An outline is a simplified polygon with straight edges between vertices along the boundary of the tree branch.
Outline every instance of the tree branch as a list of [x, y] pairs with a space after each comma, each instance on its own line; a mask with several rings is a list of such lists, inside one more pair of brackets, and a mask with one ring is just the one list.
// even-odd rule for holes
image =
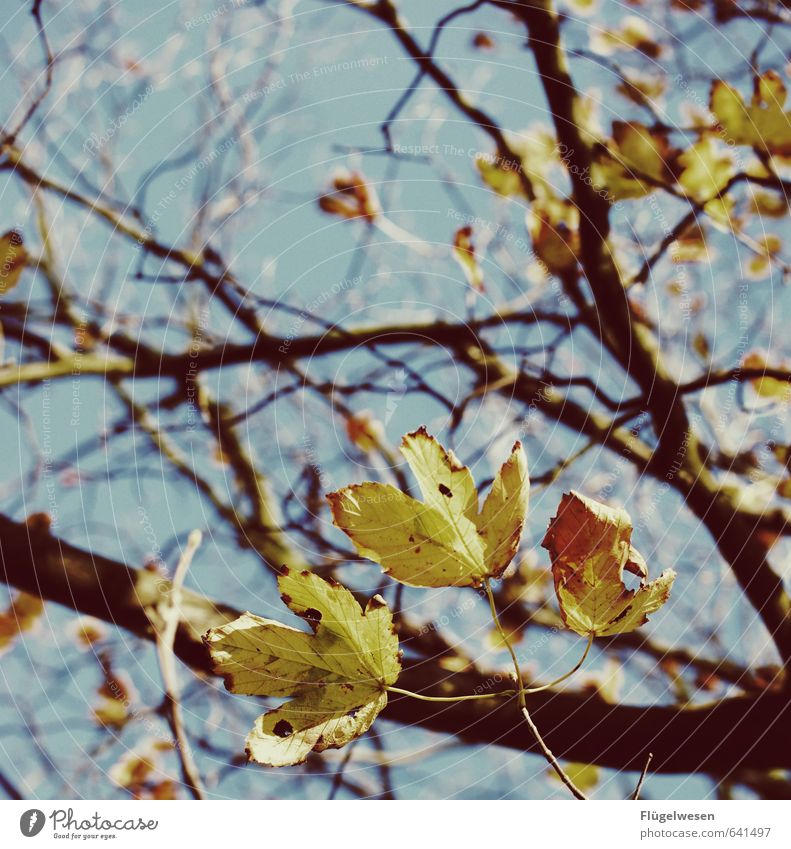
[[[730, 698], [706, 707], [635, 706], [611, 705], [595, 695], [548, 691], [529, 696], [531, 712], [542, 729], [546, 743], [561, 757], [623, 770], [641, 771], [649, 751], [653, 752], [652, 773], [703, 772], [724, 776], [738, 769], [791, 768], [791, 737], [784, 731], [791, 719], [791, 704], [783, 694], [766, 693], [758, 697]], [[144, 638], [154, 640], [149, 615], [171, 591], [171, 584], [160, 576], [78, 548], [24, 524], [0, 516], [0, 556], [2, 560], [2, 580], [15, 587], [104, 620]], [[538, 750], [513, 701], [482, 700], [443, 706], [406, 698], [393, 698], [384, 716], [394, 721], [452, 735], [469, 744], [501, 745], [524, 751]], [[174, 653], [204, 675], [210, 673], [209, 661], [200, 637], [209, 628], [221, 625], [240, 615], [235, 609], [183, 589], [181, 605], [182, 614], [174, 641]], [[407, 662], [398, 683], [413, 691], [442, 696], [507, 689], [510, 683], [503, 673], [466, 672], [449, 675], [431, 660]]]

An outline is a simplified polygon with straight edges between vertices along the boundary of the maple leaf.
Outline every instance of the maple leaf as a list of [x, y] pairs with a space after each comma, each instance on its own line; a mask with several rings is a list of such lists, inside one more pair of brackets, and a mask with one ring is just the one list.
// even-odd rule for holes
[[381, 596], [372, 597], [364, 612], [348, 589], [306, 571], [298, 573], [287, 570], [277, 579], [283, 602], [311, 626], [312, 634], [247, 612], [227, 625], [210, 630], [204, 638], [217, 673], [224, 677], [227, 689], [237, 694], [293, 698], [259, 717], [245, 742], [250, 759], [271, 766], [293, 765], [305, 761], [310, 752], [340, 747], [366, 732], [387, 702], [386, 688], [395, 682], [400, 672], [398, 645], [390, 612]]
[[428, 587], [480, 585], [486, 577], [498, 577], [508, 566], [517, 550], [528, 506], [529, 486], [526, 457], [520, 443], [515, 443], [509, 458], [499, 471], [482, 509], [478, 512], [478, 495], [470, 470], [422, 428], [403, 437], [401, 450], [416, 478], [424, 500], [413, 499], [393, 486], [371, 482], [349, 486], [328, 495], [334, 523], [348, 535], [361, 555], [378, 563], [396, 580], [412, 586]]
[[[608, 506], [575, 492], [563, 494], [556, 516], [552, 519], [542, 544], [550, 553], [556, 592], [563, 620], [567, 627], [583, 636], [606, 636], [633, 631], [647, 621], [647, 615], [657, 610], [667, 601], [676, 573], [670, 568], [653, 582], [647, 583], [647, 568], [644, 560], [631, 544], [632, 522], [625, 510]], [[623, 581], [624, 569], [640, 577], [641, 585], [637, 590], [627, 589]]]

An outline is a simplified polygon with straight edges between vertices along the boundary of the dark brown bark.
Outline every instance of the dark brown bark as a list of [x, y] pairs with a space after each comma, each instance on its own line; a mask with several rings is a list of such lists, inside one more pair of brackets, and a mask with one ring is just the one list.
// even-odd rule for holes
[[[791, 768], [791, 737], [786, 733], [791, 717], [790, 700], [775, 692], [756, 697], [733, 697], [703, 708], [612, 706], [595, 695], [547, 692], [530, 696], [530, 709], [549, 747], [560, 757], [625, 770], [640, 770], [649, 751], [653, 752], [652, 772], [727, 774], [738, 768]], [[148, 613], [169, 590], [169, 583], [157, 575], [80, 549], [30, 526], [0, 516], [0, 555], [3, 579], [7, 584], [104, 620], [142, 637], [151, 638]], [[465, 743], [507, 746], [518, 750], [535, 751], [534, 742], [513, 701], [507, 699], [438, 705], [403, 697], [393, 697], [384, 716], [390, 720], [456, 736]], [[233, 607], [184, 591], [184, 621], [177, 632], [175, 651], [186, 664], [203, 673], [211, 672], [201, 635], [208, 629], [239, 615]], [[431, 660], [407, 662], [398, 685], [409, 690], [445, 695], [478, 692], [509, 688], [505, 673], [468, 672], [449, 675]]]

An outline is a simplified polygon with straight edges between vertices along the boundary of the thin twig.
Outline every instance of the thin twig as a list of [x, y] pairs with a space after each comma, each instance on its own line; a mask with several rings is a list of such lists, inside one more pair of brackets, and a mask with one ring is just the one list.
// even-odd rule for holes
[[653, 757], [653, 753], [649, 752], [643, 769], [634, 792], [632, 796], [632, 800], [638, 800], [644, 782]]
[[33, 116], [52, 89], [53, 78], [54, 56], [51, 49], [41, 15], [42, 0], [34, 0], [31, 10], [31, 14], [36, 24], [38, 38], [44, 54], [45, 64], [44, 72], [45, 76], [44, 88], [31, 102], [17, 126], [3, 139], [4, 143], [13, 144], [18, 136]]
[[[532, 719], [527, 708], [522, 676], [515, 653], [500, 623], [490, 582], [487, 578], [484, 583], [489, 603], [493, 621], [502, 641], [507, 648], [511, 656], [519, 689], [518, 695], [520, 710], [538, 745], [544, 757], [573, 795], [580, 800], [586, 800], [586, 796], [578, 789], [571, 779], [565, 772], [554, 755], [545, 743]], [[585, 657], [588, 650], [586, 648]]]
[[172, 588], [166, 599], [159, 605], [157, 611], [161, 619], [161, 628], [155, 628], [157, 652], [164, 687], [168, 721], [175, 739], [177, 753], [181, 764], [184, 781], [194, 798], [200, 800], [205, 799], [205, 790], [190, 748], [184, 725], [179, 696], [178, 678], [175, 665], [174, 644], [180, 616], [181, 589], [195, 553], [203, 540], [200, 530], [193, 530], [189, 535], [187, 543], [178, 563], [172, 583]]
[[545, 743], [533, 721], [527, 708], [523, 706], [522, 714], [536, 741], [541, 751], [545, 758], [552, 767], [562, 782], [578, 800], [587, 800], [587, 798], [576, 786], [560, 765], [555, 756]]

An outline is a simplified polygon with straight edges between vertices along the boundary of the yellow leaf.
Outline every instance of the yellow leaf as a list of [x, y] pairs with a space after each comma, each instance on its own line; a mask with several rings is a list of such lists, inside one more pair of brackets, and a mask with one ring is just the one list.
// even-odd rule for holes
[[[505, 628], [502, 634], [499, 628], [493, 627], [486, 632], [484, 639], [485, 645], [489, 648], [495, 650], [507, 650], [509, 645], [513, 646], [521, 642], [524, 636], [524, 631], [522, 627]], [[503, 638], [504, 633], [505, 639]]]
[[516, 553], [528, 506], [529, 486], [526, 457], [520, 443], [515, 443], [508, 461], [502, 466], [480, 513], [478, 509], [478, 495], [469, 469], [425, 431], [425, 427], [404, 437], [401, 450], [417, 479], [424, 501], [419, 501], [388, 485], [370, 482], [350, 486], [328, 495], [334, 523], [350, 537], [360, 555], [379, 563], [395, 580], [414, 586], [431, 587], [480, 585], [484, 578], [500, 576]]
[[677, 180], [690, 198], [705, 204], [704, 210], [714, 218], [727, 222], [730, 218], [730, 211], [734, 202], [729, 198], [719, 196], [736, 170], [731, 153], [720, 146], [711, 137], [706, 137], [696, 143], [678, 157], [678, 164], [683, 168]]
[[551, 167], [560, 163], [560, 153], [556, 138], [553, 132], [543, 125], [537, 125], [519, 133], [505, 133], [509, 148], [518, 158], [519, 162], [512, 162], [498, 154], [480, 154], [475, 158], [475, 163], [483, 182], [503, 197], [525, 196], [525, 189], [519, 173], [520, 167], [529, 178], [538, 197], [542, 197], [549, 184], [548, 178]]
[[599, 9], [599, 0], [567, 0], [568, 4], [576, 15], [586, 16], [586, 17], [591, 15]]
[[781, 194], [777, 194], [760, 190], [754, 190], [750, 202], [750, 212], [764, 217], [777, 218], [781, 218], [786, 216], [788, 212], [788, 199]]
[[123, 677], [114, 671], [107, 657], [101, 654], [99, 658], [104, 674], [104, 680], [97, 690], [99, 701], [92, 711], [94, 720], [102, 727], [121, 729], [132, 719], [132, 713], [130, 709], [133, 697], [132, 685], [125, 681]]
[[130, 716], [126, 706], [123, 702], [111, 697], [103, 697], [98, 705], [93, 708], [93, 716], [98, 725], [107, 728], [112, 728], [118, 730], [124, 727], [130, 719]]
[[[597, 765], [573, 762], [569, 762], [564, 765], [564, 770], [566, 774], [582, 793], [591, 791], [598, 785], [600, 778], [600, 771]], [[548, 774], [554, 781], [561, 782], [554, 769], [548, 769]]]
[[[647, 570], [643, 559], [630, 543], [632, 528], [630, 517], [623, 509], [610, 507], [575, 492], [563, 494], [556, 518], [552, 519], [542, 544], [550, 553], [556, 592], [564, 622], [568, 628], [583, 636], [606, 636], [635, 630], [647, 621], [647, 615], [655, 611], [667, 601], [675, 576], [674, 570], [668, 570], [652, 583], [645, 583]], [[628, 590], [623, 581], [624, 569], [640, 576], [641, 584], [638, 590]]]
[[461, 267], [470, 286], [478, 292], [484, 292], [483, 273], [477, 259], [475, 247], [472, 241], [473, 230], [469, 225], [456, 230], [453, 242], [453, 256]]
[[619, 661], [610, 657], [600, 671], [589, 673], [580, 681], [583, 691], [595, 694], [609, 704], [616, 704], [619, 700], [624, 681], [623, 667]]
[[784, 85], [776, 73], [770, 71], [756, 79], [753, 97], [749, 105], [745, 103], [741, 94], [726, 82], [717, 79], [711, 88], [710, 108], [723, 132], [727, 135], [729, 143], [750, 146], [762, 152], [783, 157], [791, 157], [791, 113], [784, 111], [786, 93]]
[[657, 58], [662, 52], [661, 45], [655, 40], [652, 28], [644, 19], [633, 15], [623, 17], [620, 27], [616, 29], [603, 29], [599, 27], [591, 27], [590, 46], [593, 51], [606, 56], [611, 55], [618, 51], [625, 51], [636, 50], [651, 58]]
[[20, 276], [28, 258], [21, 235], [16, 230], [11, 230], [0, 236], [0, 298], [15, 288], [19, 281]]
[[[696, 221], [679, 236], [670, 246], [670, 255], [673, 263], [710, 262], [712, 258], [712, 254], [708, 247], [704, 231], [700, 223]], [[683, 291], [676, 294], [683, 294]]]
[[44, 606], [43, 601], [38, 597], [20, 591], [12, 600], [8, 608], [0, 614], [0, 655], [12, 646], [17, 636], [31, 629], [43, 612]]
[[617, 91], [629, 100], [639, 105], [654, 104], [659, 97], [665, 92], [667, 85], [667, 79], [662, 76], [651, 75], [630, 71], [628, 75], [624, 72], [623, 81], [616, 87]]
[[483, 181], [498, 194], [505, 197], [511, 197], [524, 194], [521, 180], [516, 166], [504, 160], [500, 157], [494, 157], [479, 155], [476, 159], [476, 166]]
[[660, 181], [668, 179], [672, 176], [670, 164], [675, 153], [670, 146], [664, 134], [650, 130], [645, 126], [637, 122], [626, 122], [616, 121], [613, 125], [613, 137], [622, 162], [627, 166], [642, 174]]
[[614, 121], [613, 126], [613, 138], [608, 144], [607, 151], [600, 154], [592, 175], [596, 186], [607, 190], [612, 200], [639, 198], [655, 190], [657, 184], [672, 183], [674, 179], [674, 171], [678, 150], [672, 147], [664, 133], [653, 131], [638, 122]]
[[[758, 396], [788, 402], [791, 398], [791, 383], [768, 376], [752, 378], [750, 382]], [[763, 355], [757, 352], [749, 352], [742, 361], [743, 368], [752, 369], [766, 369], [768, 365]]]
[[560, 273], [575, 267], [580, 248], [578, 227], [579, 223], [579, 213], [577, 207], [567, 201], [552, 196], [532, 202], [526, 216], [526, 222], [536, 255], [551, 273]]
[[308, 572], [297, 573], [286, 570], [277, 581], [284, 602], [310, 625], [313, 634], [247, 613], [229, 624], [209, 631], [205, 637], [216, 672], [223, 676], [230, 692], [254, 696], [292, 697], [291, 701], [259, 717], [247, 738], [247, 751], [252, 761], [277, 767], [302, 763], [311, 752], [340, 747], [364, 733], [387, 702], [386, 688], [395, 682], [400, 672], [398, 645], [391, 614], [379, 595], [370, 600], [364, 612], [348, 589]]
[[170, 782], [160, 768], [162, 753], [172, 750], [172, 744], [166, 741], [149, 739], [136, 744], [134, 748], [127, 751], [109, 770], [109, 779], [118, 786], [127, 790], [136, 798], [167, 798], [163, 786]]

